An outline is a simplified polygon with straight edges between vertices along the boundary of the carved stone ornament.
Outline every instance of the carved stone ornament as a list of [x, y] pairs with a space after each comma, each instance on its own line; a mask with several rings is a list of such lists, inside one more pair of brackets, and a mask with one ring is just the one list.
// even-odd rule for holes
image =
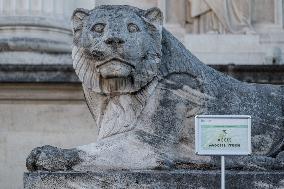
[[99, 138], [96, 142], [71, 149], [62, 149], [50, 146], [36, 147], [27, 158], [27, 167], [29, 171], [43, 170], [54, 171], [64, 171], [68, 170], [83, 171], [92, 171], [112, 169], [120, 170], [125, 169], [134, 170], [141, 169], [214, 168], [220, 160], [215, 157], [195, 155], [194, 138], [194, 115], [199, 114], [227, 114], [252, 115], [252, 145], [253, 155], [247, 156], [227, 157], [227, 167], [241, 169], [284, 169], [284, 119], [283, 115], [284, 101], [284, 90], [282, 86], [265, 85], [244, 83], [223, 74], [205, 65], [193, 55], [174, 37], [167, 30], [162, 27], [163, 16], [161, 11], [157, 8], [143, 10], [129, 6], [105, 6], [97, 6], [94, 10], [76, 9], [72, 17], [74, 38], [72, 55], [74, 68], [82, 83], [86, 100], [91, 113], [99, 130]]

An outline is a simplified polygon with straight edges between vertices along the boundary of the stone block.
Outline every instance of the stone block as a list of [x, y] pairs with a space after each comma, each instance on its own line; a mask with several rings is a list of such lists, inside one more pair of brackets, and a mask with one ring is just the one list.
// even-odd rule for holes
[[[190, 188], [215, 189], [220, 188], [220, 171], [218, 170], [207, 171], [197, 170], [187, 170], [165, 171], [154, 170], [152, 171], [108, 171], [86, 172], [42, 172], [24, 173], [24, 189], [65, 189], [69, 188], [76, 189], [86, 189], [109, 188], [126, 188], [136, 189], [146, 188], [144, 189], [153, 188], [165, 189], [174, 188]], [[284, 188], [284, 171], [258, 172], [230, 171], [226, 171], [226, 188], [235, 189], [243, 189], [247, 188], [252, 189], [256, 188], [261, 189], [273, 188], [276, 189]]]
[[[282, 49], [283, 52], [284, 45], [283, 41], [284, 37], [283, 33], [277, 33], [273, 33], [264, 35], [234, 35], [230, 34], [222, 35], [207, 34], [197, 35], [191, 34], [193, 35], [186, 34], [184, 38], [184, 43], [187, 49], [190, 49], [193, 54], [197, 56], [200, 60], [206, 64], [230, 64], [232, 63], [240, 65], [250, 65], [269, 64], [265, 59], [265, 58], [269, 52], [274, 51], [275, 48]], [[280, 57], [284, 54], [280, 52], [278, 56]], [[279, 63], [281, 64], [281, 60]]]

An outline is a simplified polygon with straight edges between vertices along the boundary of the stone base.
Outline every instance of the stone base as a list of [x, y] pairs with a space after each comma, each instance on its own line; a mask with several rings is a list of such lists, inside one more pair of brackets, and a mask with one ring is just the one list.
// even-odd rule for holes
[[[24, 188], [27, 189], [85, 189], [110, 188], [129, 188], [133, 189], [150, 188], [160, 188], [164, 189], [173, 188], [198, 188], [207, 189], [220, 188], [220, 171], [183, 170], [169, 171], [155, 171], [100, 171], [92, 173], [80, 172], [53, 172], [55, 173], [44, 172], [24, 173]], [[243, 189], [247, 188], [252, 189], [256, 188], [259, 189], [266, 189], [270, 188], [277, 189], [284, 188], [284, 171], [273, 171], [257, 172], [253, 171], [249, 172], [243, 171], [226, 171], [226, 188], [235, 189]]]
[[[271, 56], [275, 58], [279, 57], [281, 59], [284, 55], [284, 33], [282, 32], [280, 33], [267, 33], [266, 35], [252, 34], [248, 35], [225, 34], [186, 34], [184, 38], [184, 43], [187, 49], [188, 49], [203, 62], [206, 64], [230, 64], [243, 65], [250, 64], [248, 65], [270, 64], [283, 64], [283, 59], [273, 63]], [[277, 47], [279, 51], [277, 51]]]

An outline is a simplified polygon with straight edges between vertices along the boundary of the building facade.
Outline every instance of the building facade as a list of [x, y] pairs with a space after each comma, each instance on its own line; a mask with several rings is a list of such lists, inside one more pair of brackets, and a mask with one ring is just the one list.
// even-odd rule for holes
[[73, 10], [78, 7], [90, 9], [103, 4], [124, 4], [136, 6], [145, 9], [158, 6], [164, 13], [165, 28], [172, 32], [188, 49], [205, 63], [217, 69], [243, 81], [264, 83], [284, 84], [284, 76], [283, 56], [284, 48], [283, 7], [283, 0], [177, 0], [143, 0], [139, 1], [129, 0], [0, 0], [0, 143], [0, 186], [7, 189], [22, 188], [22, 175], [25, 170], [25, 158], [34, 147], [47, 144], [67, 148], [92, 142], [96, 140], [97, 128], [86, 106], [80, 84], [73, 70], [71, 55], [72, 35], [70, 19]]

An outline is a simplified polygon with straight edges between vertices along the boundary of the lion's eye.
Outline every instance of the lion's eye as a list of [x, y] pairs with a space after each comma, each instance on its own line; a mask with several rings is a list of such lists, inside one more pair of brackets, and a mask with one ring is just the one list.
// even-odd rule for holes
[[139, 28], [136, 24], [130, 23], [128, 25], [128, 31], [131, 33], [138, 32], [141, 30]]
[[96, 24], [92, 27], [92, 31], [99, 33], [102, 33], [104, 30], [105, 26], [106, 25], [102, 23], [98, 23]]

